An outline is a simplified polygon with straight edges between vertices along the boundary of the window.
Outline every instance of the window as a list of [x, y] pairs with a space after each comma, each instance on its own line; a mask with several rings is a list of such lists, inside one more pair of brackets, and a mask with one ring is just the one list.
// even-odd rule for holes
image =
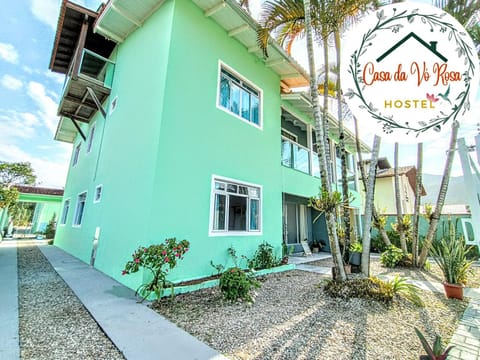
[[253, 232], [260, 233], [261, 229], [261, 187], [232, 181], [214, 178], [212, 188], [212, 214], [211, 229], [213, 234], [217, 233], [238, 233]]
[[117, 106], [118, 102], [118, 98], [117, 96], [111, 101], [110, 106], [109, 114], [111, 115], [115, 110]]
[[98, 185], [95, 189], [94, 198], [93, 202], [96, 203], [100, 202], [102, 193], [102, 185]]
[[72, 166], [75, 166], [78, 162], [80, 152], [81, 148], [81, 143], [79, 143], [76, 147], [74, 151], [74, 153], [72, 162]]
[[87, 148], [87, 153], [91, 153], [89, 152], [91, 151], [94, 137], [95, 131], [96, 126], [94, 124], [91, 128], [88, 141]]
[[60, 225], [62, 225], [66, 224], [68, 214], [70, 205], [70, 199], [66, 199], [64, 203], [62, 214], [60, 221]]
[[86, 200], [87, 192], [82, 192], [84, 193], [79, 194], [77, 198], [77, 202], [75, 212], [73, 224], [73, 226], [81, 226], [82, 221], [83, 217]]
[[220, 72], [218, 105], [223, 109], [257, 126], [261, 126], [260, 112], [261, 100], [261, 92], [253, 86], [222, 66]]

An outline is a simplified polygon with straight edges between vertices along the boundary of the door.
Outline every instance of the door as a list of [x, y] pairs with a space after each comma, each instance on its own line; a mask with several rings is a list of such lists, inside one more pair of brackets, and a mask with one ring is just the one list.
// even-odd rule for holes
[[306, 205], [302, 204], [292, 203], [286, 203], [286, 218], [287, 244], [299, 244], [301, 240], [307, 240], [308, 235], [307, 218], [307, 209]]

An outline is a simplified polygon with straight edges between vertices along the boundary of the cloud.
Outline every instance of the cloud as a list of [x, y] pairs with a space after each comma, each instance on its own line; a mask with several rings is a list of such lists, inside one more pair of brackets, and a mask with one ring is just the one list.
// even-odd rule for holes
[[60, 84], [64, 84], [65, 80], [65, 75], [63, 74], [55, 73], [48, 70], [43, 74], [48, 78], [51, 79], [57, 83]]
[[15, 48], [12, 44], [2, 43], [0, 43], [0, 58], [10, 63], [14, 64], [18, 63], [18, 53]]
[[58, 120], [57, 111], [57, 104], [51, 97], [47, 95], [47, 91], [43, 85], [37, 82], [29, 82], [27, 86], [27, 93], [36, 104], [38, 107], [37, 115], [42, 119], [46, 127], [54, 134], [56, 130]]
[[22, 88], [23, 86], [23, 82], [20, 80], [10, 75], [6, 74], [1, 78], [0, 83], [6, 88], [10, 90], [18, 90]]
[[0, 142], [5, 143], [11, 143], [18, 139], [24, 139], [33, 138], [35, 135], [35, 128], [39, 126], [40, 122], [34, 114], [26, 112], [19, 112], [11, 110], [6, 111], [0, 110]]
[[60, 0], [30, 0], [30, 9], [33, 14], [37, 19], [51, 27], [54, 31], [57, 25], [58, 17], [60, 6]]
[[[59, 160], [55, 160], [34, 156], [21, 149], [16, 145], [9, 143], [0, 142], [0, 157], [3, 161], [14, 162], [26, 161], [31, 163], [37, 177], [37, 181], [43, 186], [60, 187], [64, 187], [68, 169], [68, 156], [61, 156]], [[58, 150], [63, 151], [62, 146]]]

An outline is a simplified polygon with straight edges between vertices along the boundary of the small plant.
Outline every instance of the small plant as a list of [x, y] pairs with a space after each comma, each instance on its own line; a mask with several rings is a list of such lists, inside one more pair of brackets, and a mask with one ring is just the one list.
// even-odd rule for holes
[[388, 281], [392, 288], [393, 293], [400, 296], [418, 306], [423, 307], [424, 305], [423, 300], [421, 299], [418, 286], [407, 282], [407, 278], [401, 277], [397, 274], [392, 280]]
[[468, 273], [473, 262], [466, 259], [468, 252], [463, 237], [457, 238], [450, 238], [450, 240], [442, 239], [433, 243], [431, 250], [431, 253], [435, 261], [440, 268], [444, 276], [445, 281], [450, 284], [460, 284], [466, 282]]
[[422, 345], [424, 349], [428, 355], [423, 355], [419, 358], [422, 360], [444, 360], [447, 358], [448, 354], [453, 347], [452, 345], [446, 349], [443, 348], [440, 335], [435, 335], [435, 340], [432, 348], [427, 341], [425, 337], [420, 331], [420, 330], [415, 327], [415, 331], [420, 340]]
[[55, 235], [56, 229], [56, 214], [54, 213], [52, 217], [46, 227], [45, 232], [45, 237], [48, 239], [53, 239]]
[[357, 252], [361, 253], [363, 251], [363, 247], [361, 242], [356, 241], [351, 243], [349, 248], [350, 250], [350, 252]]
[[219, 286], [225, 300], [234, 302], [235, 301], [242, 300], [248, 303], [252, 303], [254, 301], [251, 292], [252, 288], [256, 288], [260, 287], [260, 283], [256, 280], [255, 280], [251, 274], [247, 274], [241, 269], [237, 267], [233, 267], [226, 270], [220, 277]]
[[277, 266], [281, 263], [281, 260], [277, 259], [274, 254], [273, 250], [273, 246], [265, 242], [261, 243], [258, 248], [258, 249], [255, 253], [254, 257], [248, 261], [248, 266], [250, 269], [254, 269], [258, 270], [271, 268]]
[[175, 238], [168, 238], [164, 243], [147, 247], [140, 246], [132, 255], [133, 260], [127, 262], [121, 275], [124, 275], [138, 272], [140, 268], [148, 269], [152, 274], [152, 280], [139, 286], [135, 294], [141, 295], [143, 301], [153, 293], [155, 294], [158, 300], [162, 297], [164, 289], [169, 285], [172, 290], [173, 297], [173, 284], [166, 279], [168, 270], [173, 268], [177, 265], [177, 261], [182, 259], [185, 254], [189, 249], [190, 243], [186, 240], [177, 242]]
[[387, 247], [387, 248], [381, 255], [380, 260], [381, 264], [389, 268], [392, 268], [396, 267], [399, 262], [404, 258], [404, 254], [403, 251], [394, 245], [391, 245]]

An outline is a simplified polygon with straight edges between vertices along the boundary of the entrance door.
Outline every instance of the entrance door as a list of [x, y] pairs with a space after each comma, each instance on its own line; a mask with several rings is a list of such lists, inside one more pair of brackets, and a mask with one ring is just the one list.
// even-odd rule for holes
[[287, 244], [299, 244], [301, 240], [307, 240], [307, 219], [306, 212], [307, 208], [304, 204], [290, 203], [286, 203], [286, 218]]

